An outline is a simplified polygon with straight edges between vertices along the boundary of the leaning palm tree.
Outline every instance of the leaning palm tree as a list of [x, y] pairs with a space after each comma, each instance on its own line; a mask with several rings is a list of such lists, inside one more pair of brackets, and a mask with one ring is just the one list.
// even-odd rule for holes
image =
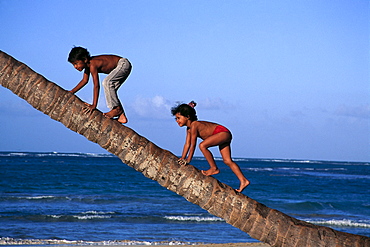
[[196, 168], [191, 165], [181, 166], [177, 163], [178, 158], [173, 154], [160, 148], [131, 129], [122, 125], [118, 122], [104, 117], [100, 111], [95, 110], [90, 114], [85, 114], [83, 110], [85, 105], [77, 96], [63, 89], [32, 70], [27, 66], [1, 51], [0, 52], [0, 84], [25, 100], [35, 108], [46, 114], [55, 120], [60, 122], [70, 129], [84, 136], [89, 140], [98, 144], [111, 153], [117, 156], [127, 165], [142, 173], [147, 177], [158, 182], [162, 186], [184, 197], [190, 202], [198, 205], [212, 214], [223, 219], [228, 223], [248, 233], [251, 237], [273, 246], [284, 246], [288, 247], [297, 246], [347, 246], [370, 247], [370, 237], [340, 232], [327, 227], [316, 225], [296, 219], [276, 210], [270, 208], [240, 193], [235, 192], [231, 187], [220, 182], [214, 178], [205, 176]]

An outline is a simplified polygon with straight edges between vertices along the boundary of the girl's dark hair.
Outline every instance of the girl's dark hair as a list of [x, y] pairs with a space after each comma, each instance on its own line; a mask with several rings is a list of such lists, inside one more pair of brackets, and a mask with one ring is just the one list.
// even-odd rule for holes
[[68, 62], [72, 63], [76, 61], [76, 60], [80, 60], [84, 61], [86, 59], [90, 60], [91, 57], [90, 54], [86, 48], [80, 47], [73, 47], [70, 52], [68, 58]]
[[195, 109], [193, 108], [196, 106], [196, 102], [192, 101], [188, 104], [180, 104], [176, 106], [171, 108], [171, 112], [173, 116], [179, 113], [183, 116], [188, 117], [191, 121], [195, 121], [198, 120]]

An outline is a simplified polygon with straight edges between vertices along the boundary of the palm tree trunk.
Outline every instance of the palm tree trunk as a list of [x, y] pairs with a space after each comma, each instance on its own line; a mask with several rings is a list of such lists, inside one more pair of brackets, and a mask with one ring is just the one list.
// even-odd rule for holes
[[168, 189], [182, 196], [191, 202], [198, 205], [212, 214], [223, 219], [228, 223], [248, 233], [251, 237], [273, 246], [284, 246], [288, 247], [297, 246], [347, 246], [370, 247], [370, 238], [363, 236], [340, 232], [327, 227], [319, 226], [296, 219], [276, 210], [270, 208], [242, 194], [235, 192], [231, 187], [220, 182], [214, 178], [205, 176], [193, 165], [181, 166], [177, 163], [177, 157], [171, 153], [158, 147], [131, 129], [122, 125], [117, 121], [105, 118], [100, 111], [94, 110], [90, 115], [83, 112], [84, 104], [78, 97], [55, 84], [0, 50], [0, 84], [27, 101], [31, 105], [72, 130], [84, 136], [89, 140], [98, 144], [111, 153], [117, 156], [126, 164]]

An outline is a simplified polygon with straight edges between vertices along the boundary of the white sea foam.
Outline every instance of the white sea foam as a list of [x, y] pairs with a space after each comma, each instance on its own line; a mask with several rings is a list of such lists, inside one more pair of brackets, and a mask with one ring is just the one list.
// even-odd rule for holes
[[76, 215], [78, 216], [72, 216], [75, 218], [82, 220], [98, 219], [102, 219], [111, 218], [111, 216], [101, 215], [88, 215], [80, 216]]
[[272, 171], [275, 169], [271, 168], [265, 167], [267, 168], [247, 168], [244, 170], [256, 171], [254, 172], [263, 171]]
[[298, 167], [253, 167], [249, 168], [244, 168], [245, 170], [256, 171], [273, 171], [273, 170], [277, 171], [281, 170], [288, 171], [347, 171], [347, 169], [343, 168], [325, 168], [321, 169], [310, 167], [302, 167], [304, 168]]
[[115, 212], [109, 212], [97, 211], [91, 210], [93, 211], [88, 211], [80, 213], [83, 215], [75, 215], [72, 217], [82, 220], [101, 219], [103, 219], [112, 218], [111, 214], [115, 214]]
[[34, 200], [47, 199], [51, 199], [56, 197], [54, 196], [32, 196], [30, 197], [25, 197], [26, 199], [30, 200]]
[[349, 227], [366, 228], [370, 228], [370, 223], [355, 222], [351, 220], [345, 219], [341, 220], [337, 220], [333, 219], [334, 220], [308, 220], [308, 222], [315, 224], [322, 225], [326, 225], [342, 227]]
[[58, 219], [62, 217], [61, 215], [48, 215], [52, 218], [54, 218]]
[[175, 245], [197, 245], [202, 243], [197, 243], [177, 241], [163, 241], [155, 242], [143, 241], [121, 240], [96, 241], [71, 240], [59, 239], [18, 239], [6, 237], [0, 237], [0, 245], [78, 245], [91, 246], [89, 245], [99, 246], [103, 245], [104, 246], [134, 246], [138, 245], [142, 246], [168, 245], [170, 246]]
[[102, 215], [107, 214], [115, 214], [115, 212], [109, 212], [95, 211], [88, 211], [81, 213], [84, 214], [92, 214], [97, 215], [104, 214]]
[[10, 152], [12, 153], [1, 153], [0, 157], [1, 156], [25, 156], [28, 154], [26, 153], [14, 153]]
[[218, 221], [224, 221], [223, 219], [216, 217], [209, 217], [191, 216], [165, 216], [164, 218], [168, 220], [181, 221], [194, 221], [198, 222], [211, 221], [213, 222]]
[[[71, 217], [76, 218], [80, 220], [85, 220], [98, 219], [102, 219], [111, 218], [111, 216], [107, 215], [99, 215], [95, 214], [97, 215], [74, 215], [69, 217]], [[70, 216], [65, 215], [46, 215], [49, 217], [56, 219], [65, 218]]]

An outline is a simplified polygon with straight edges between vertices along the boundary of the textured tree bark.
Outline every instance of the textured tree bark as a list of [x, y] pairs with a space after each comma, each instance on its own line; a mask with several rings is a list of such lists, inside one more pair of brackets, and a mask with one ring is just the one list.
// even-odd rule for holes
[[191, 202], [198, 205], [212, 214], [223, 219], [228, 223], [248, 233], [251, 237], [273, 246], [299, 247], [314, 246], [327, 246], [370, 247], [370, 238], [363, 236], [340, 232], [327, 227], [319, 226], [296, 219], [276, 210], [270, 208], [242, 194], [235, 192], [231, 187], [220, 182], [214, 178], [205, 176], [193, 165], [181, 166], [177, 163], [177, 157], [168, 151], [162, 149], [130, 129], [113, 120], [105, 118], [100, 111], [94, 110], [90, 115], [83, 112], [84, 104], [78, 97], [63, 89], [5, 53], [0, 50], [0, 84], [25, 100], [35, 108], [63, 124], [68, 128], [84, 136], [89, 140], [98, 144], [111, 153], [117, 156], [126, 164], [168, 189], [182, 196]]

